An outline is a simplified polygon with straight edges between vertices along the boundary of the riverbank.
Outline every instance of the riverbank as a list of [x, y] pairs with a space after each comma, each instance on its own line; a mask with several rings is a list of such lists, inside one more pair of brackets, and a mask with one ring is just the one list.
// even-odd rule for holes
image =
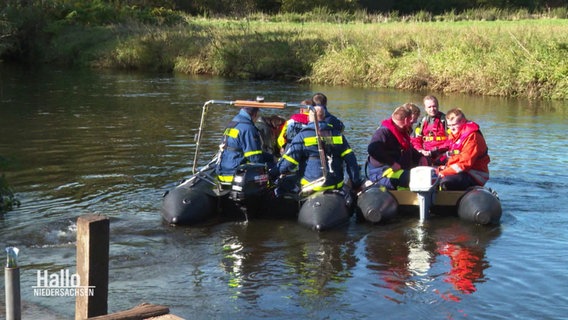
[[229, 20], [225, 19], [208, 19], [186, 16], [183, 21], [173, 24], [156, 24], [126, 23], [100, 26], [62, 25], [53, 30], [41, 58], [51, 64], [117, 69], [130, 69], [191, 74], [203, 74], [254, 79], [282, 79], [322, 84], [460, 93], [490, 96], [515, 97], [530, 99], [568, 99], [568, 19], [535, 19], [504, 21], [418, 21], [329, 23], [325, 22], [276, 22], [260, 19]]

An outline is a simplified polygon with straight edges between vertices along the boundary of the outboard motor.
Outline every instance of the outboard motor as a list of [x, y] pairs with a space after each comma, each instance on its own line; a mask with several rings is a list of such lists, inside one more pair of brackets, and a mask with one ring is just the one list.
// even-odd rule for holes
[[419, 166], [411, 169], [409, 187], [411, 191], [417, 193], [419, 203], [420, 217], [420, 221], [422, 222], [428, 217], [430, 208], [433, 202], [434, 202], [435, 192], [439, 182], [439, 178], [434, 168], [427, 166]]
[[230, 193], [230, 198], [234, 201], [239, 202], [243, 202], [252, 198], [256, 198], [265, 194], [268, 189], [268, 183], [269, 179], [266, 165], [262, 164], [245, 164], [237, 168], [233, 180]]

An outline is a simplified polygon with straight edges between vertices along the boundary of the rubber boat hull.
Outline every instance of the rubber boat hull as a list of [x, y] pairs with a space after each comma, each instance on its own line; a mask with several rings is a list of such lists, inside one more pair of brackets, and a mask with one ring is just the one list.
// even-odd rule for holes
[[[195, 225], [228, 221], [242, 221], [250, 219], [293, 219], [310, 229], [321, 231], [327, 230], [347, 223], [353, 212], [353, 200], [348, 190], [336, 190], [317, 192], [301, 200], [297, 194], [284, 194], [276, 196], [273, 189], [263, 189], [249, 182], [242, 183], [242, 190], [252, 190], [256, 192], [235, 192], [236, 187], [219, 192], [214, 177], [213, 169], [209, 169], [192, 176], [164, 194], [161, 212], [164, 221], [173, 225]], [[260, 176], [262, 172], [258, 166], [250, 166], [249, 172], [242, 172], [243, 179], [238, 181], [251, 181]]]
[[[482, 187], [476, 187], [463, 191], [436, 191], [433, 195], [432, 205], [429, 213], [443, 215], [455, 215], [466, 221], [482, 225], [495, 224], [499, 224], [502, 214], [502, 209], [500, 200], [495, 192], [490, 189]], [[377, 186], [373, 186], [359, 193], [357, 201], [358, 213], [363, 219], [372, 223], [383, 222], [400, 215], [402, 211], [416, 211], [419, 205], [417, 193], [410, 191], [400, 191], [386, 190]]]
[[298, 222], [302, 225], [314, 230], [321, 231], [327, 230], [348, 223], [353, 211], [350, 204], [351, 201], [348, 194], [343, 191], [334, 190], [330, 191], [318, 192], [307, 197], [301, 207], [298, 217]]
[[373, 223], [377, 223], [381, 221], [385, 221], [391, 219], [397, 215], [398, 207], [397, 201], [391, 193], [384, 191], [377, 187], [372, 187], [365, 190], [359, 194], [357, 199], [358, 213], [366, 220]]
[[161, 211], [162, 218], [168, 223], [176, 225], [195, 225], [214, 218], [217, 216], [218, 198], [211, 189], [211, 185], [197, 176], [192, 176], [191, 178], [181, 183], [164, 194]]
[[458, 216], [464, 220], [484, 225], [491, 224], [499, 224], [502, 214], [502, 209], [500, 201], [497, 195], [492, 191], [486, 188], [480, 187], [475, 187], [464, 194], [459, 202], [458, 209]]

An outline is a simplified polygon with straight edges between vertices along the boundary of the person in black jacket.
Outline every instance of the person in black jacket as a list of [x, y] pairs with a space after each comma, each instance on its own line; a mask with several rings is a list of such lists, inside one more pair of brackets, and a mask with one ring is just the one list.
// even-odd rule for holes
[[410, 175], [410, 169], [419, 163], [422, 155], [416, 150], [412, 146], [408, 130], [411, 125], [412, 111], [405, 106], [400, 106], [395, 109], [390, 118], [383, 120], [375, 132], [368, 146], [368, 162], [367, 175], [370, 180], [391, 190], [403, 189], [407, 189], [409, 185]]

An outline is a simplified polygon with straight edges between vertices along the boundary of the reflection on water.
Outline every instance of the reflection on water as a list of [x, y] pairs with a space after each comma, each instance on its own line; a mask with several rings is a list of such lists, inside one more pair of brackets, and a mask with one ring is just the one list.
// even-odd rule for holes
[[476, 284], [485, 282], [484, 270], [490, 266], [485, 257], [485, 251], [491, 241], [499, 236], [501, 231], [499, 227], [484, 227], [469, 225], [457, 219], [445, 218], [423, 224], [416, 221], [406, 222], [401, 222], [404, 226], [404, 232], [400, 232], [400, 226], [374, 232], [366, 238], [367, 258], [370, 263], [368, 268], [376, 272], [379, 279], [377, 286], [386, 290], [383, 297], [398, 304], [408, 303], [417, 298], [425, 303], [431, 303], [440, 299], [458, 302], [462, 300], [464, 295], [471, 294], [476, 291]]
[[[75, 269], [76, 218], [89, 212], [109, 215], [111, 222], [109, 312], [124, 310], [145, 302], [168, 305], [174, 314], [195, 319], [307, 319], [375, 318], [379, 314], [389, 319], [444, 318], [507, 319], [514, 315], [519, 318], [560, 318], [568, 301], [563, 282], [568, 256], [565, 252], [567, 213], [562, 201], [567, 185], [568, 148], [564, 140], [568, 108], [561, 102], [536, 102], [455, 95], [439, 97], [442, 110], [461, 106], [468, 117], [480, 124], [490, 149], [491, 188], [497, 190], [503, 202], [502, 226], [486, 228], [467, 225], [454, 218], [433, 219], [421, 226], [413, 217], [405, 217], [388, 224], [371, 225], [354, 221], [343, 229], [319, 234], [303, 228], [290, 220], [255, 221], [190, 228], [170, 227], [161, 222], [159, 214], [161, 194], [190, 173], [202, 103], [211, 99], [248, 99], [262, 94], [268, 100], [298, 102], [320, 90], [328, 96], [330, 110], [346, 123], [346, 135], [361, 164], [365, 161], [366, 146], [379, 121], [389, 116], [394, 107], [408, 101], [420, 104], [423, 93], [301, 85], [292, 83], [235, 81], [212, 78], [126, 73], [94, 73], [87, 71], [22, 70], [0, 65], [0, 155], [8, 161], [3, 173], [14, 188], [23, 206], [0, 216], [0, 244], [20, 247], [22, 300], [31, 307], [25, 309], [26, 318], [73, 318], [74, 299], [34, 297], [31, 290], [38, 270], [58, 271], [63, 268]], [[212, 107], [203, 146], [203, 162], [210, 158], [217, 148], [223, 126], [237, 111]], [[297, 110], [262, 111], [288, 116]]]

